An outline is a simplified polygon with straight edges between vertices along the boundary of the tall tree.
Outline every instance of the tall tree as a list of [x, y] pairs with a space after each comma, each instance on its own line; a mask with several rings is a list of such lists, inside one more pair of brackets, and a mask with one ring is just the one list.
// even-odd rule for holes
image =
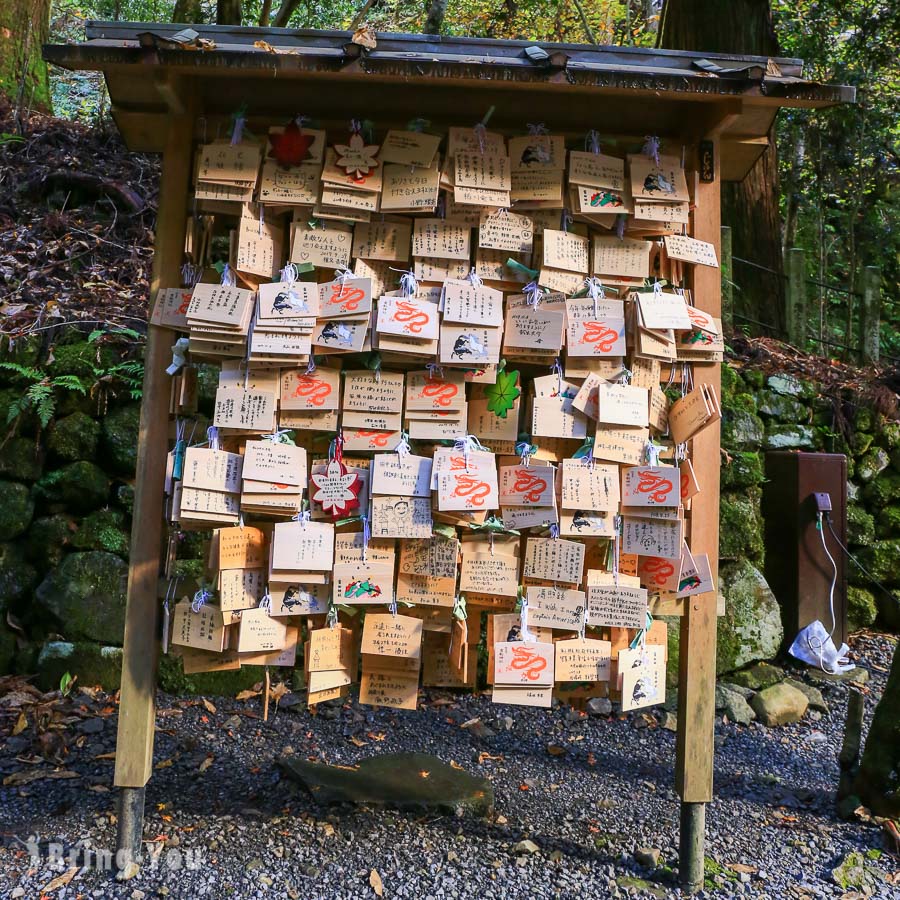
[[240, 26], [242, 23], [242, 5], [241, 0], [218, 0], [216, 7], [216, 24], [223, 25], [235, 25]]
[[448, 6], [448, 0], [428, 0], [426, 7], [426, 19], [423, 31], [427, 34], [440, 35]]
[[[734, 255], [764, 267], [759, 269], [736, 265], [739, 307], [761, 322], [770, 323], [780, 333], [784, 326], [784, 290], [777, 150], [774, 126], [769, 133], [769, 145], [743, 181], [723, 186], [723, 222], [732, 227]], [[665, 0], [657, 45], [664, 48], [706, 52], [718, 52], [767, 56], [777, 55], [779, 50], [772, 20], [770, 0], [730, 0], [725, 16], [721, 0]]]
[[42, 44], [48, 40], [50, 0], [0, 0], [0, 93], [19, 111], [28, 107], [50, 110], [49, 80], [46, 63], [42, 59]]
[[176, 0], [172, 20], [175, 23], [179, 23], [194, 24], [203, 23], [204, 19], [201, 0]]

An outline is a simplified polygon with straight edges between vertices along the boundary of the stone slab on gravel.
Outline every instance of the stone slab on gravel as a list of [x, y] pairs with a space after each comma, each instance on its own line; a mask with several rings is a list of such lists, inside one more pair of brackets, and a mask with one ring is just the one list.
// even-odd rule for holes
[[751, 699], [750, 703], [762, 724], [772, 727], [797, 722], [803, 717], [809, 705], [809, 701], [804, 693], [786, 683], [780, 683], [766, 688], [758, 693]]

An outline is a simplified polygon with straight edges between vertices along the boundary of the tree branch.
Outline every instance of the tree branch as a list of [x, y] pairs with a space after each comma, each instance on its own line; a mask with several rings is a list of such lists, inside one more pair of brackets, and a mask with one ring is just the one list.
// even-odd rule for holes
[[263, 0], [263, 2], [259, 18], [259, 27], [267, 27], [269, 24], [271, 10], [272, 0]]
[[289, 20], [294, 12], [300, 4], [300, 0], [282, 0], [281, 5], [276, 13], [272, 22], [273, 27], [288, 27]]
[[580, 17], [582, 24], [590, 43], [594, 44], [598, 43], [594, 34], [588, 22], [584, 9], [580, 0], [573, 0]]
[[365, 17], [378, 2], [378, 0], [367, 0], [355, 15], [350, 24], [349, 29], [354, 32], [362, 23]]

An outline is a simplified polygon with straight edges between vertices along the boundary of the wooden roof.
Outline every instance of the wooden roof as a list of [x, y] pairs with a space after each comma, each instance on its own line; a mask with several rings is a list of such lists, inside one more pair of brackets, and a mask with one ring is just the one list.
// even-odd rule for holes
[[[667, 138], [694, 137], [726, 111], [731, 114], [722, 136], [722, 178], [742, 179], [766, 145], [766, 136], [779, 107], [826, 107], [854, 100], [854, 88], [809, 82], [802, 79], [802, 60], [624, 47], [461, 38], [389, 33], [377, 35], [377, 48], [367, 51], [351, 41], [351, 32], [110, 22], [88, 22], [85, 43], [44, 46], [46, 60], [69, 69], [103, 71], [110, 92], [113, 115], [129, 148], [151, 152], [163, 149], [168, 114], [179, 105], [186, 89], [197, 92], [198, 110], [209, 119], [228, 116], [244, 104], [249, 118], [282, 118], [302, 114], [325, 121], [344, 121], [347, 109], [380, 125], [399, 124], [419, 115], [438, 126], [479, 121], [492, 106], [491, 127], [521, 131], [526, 122], [544, 122], [554, 130], [581, 134], [594, 127], [603, 135], [643, 135], [649, 130]], [[193, 28], [213, 49], [188, 48], [173, 39], [186, 28]]]

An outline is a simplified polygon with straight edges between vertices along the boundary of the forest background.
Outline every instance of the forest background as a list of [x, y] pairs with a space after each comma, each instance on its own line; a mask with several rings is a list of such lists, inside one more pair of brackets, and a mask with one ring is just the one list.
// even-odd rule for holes
[[[805, 351], [852, 359], [859, 345], [859, 291], [864, 267], [880, 267], [882, 303], [881, 353], [888, 363], [900, 363], [900, 102], [900, 4], [892, 0], [455, 0], [82, 0], [0, 0], [0, 89], [21, 113], [38, 107], [92, 125], [107, 127], [109, 103], [99, 74], [47, 70], [38, 57], [41, 43], [82, 40], [85, 19], [285, 26], [293, 28], [346, 29], [368, 24], [377, 32], [423, 32], [443, 35], [623, 45], [803, 58], [806, 78], [856, 86], [858, 103], [823, 112], [785, 109], [779, 114], [770, 145], [743, 183], [725, 186], [723, 221], [732, 228], [734, 263], [726, 276], [733, 283], [735, 326], [751, 334], [785, 336], [785, 250], [798, 247], [805, 250], [808, 301]], [[585, 123], [586, 127], [613, 134], [615, 123]]]

